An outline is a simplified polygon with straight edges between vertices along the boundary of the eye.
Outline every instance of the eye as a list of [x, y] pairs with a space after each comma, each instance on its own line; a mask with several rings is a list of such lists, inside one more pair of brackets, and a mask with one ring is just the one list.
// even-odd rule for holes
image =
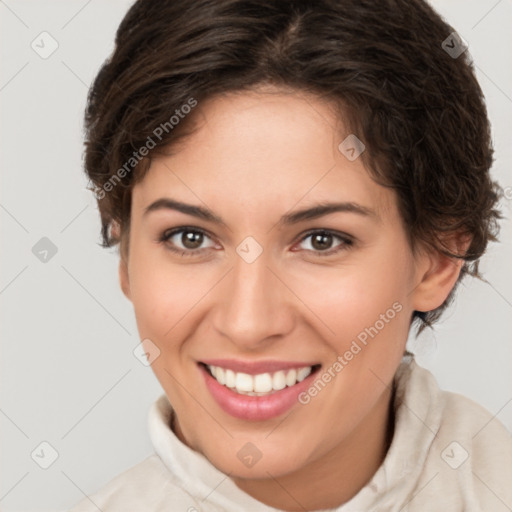
[[[312, 248], [305, 249], [312, 252], [319, 256], [329, 256], [351, 247], [354, 243], [353, 239], [347, 235], [340, 233], [333, 232], [329, 230], [317, 230], [319, 229], [308, 232], [301, 240], [301, 242], [311, 238], [311, 240], [308, 245]], [[335, 239], [342, 241], [338, 246], [333, 249], [330, 249]]]
[[[159, 238], [159, 242], [166, 244], [167, 249], [182, 256], [194, 256], [216, 247], [211, 238], [204, 230], [197, 228], [183, 226], [181, 227], [167, 230], [162, 233]], [[301, 238], [300, 242], [310, 239], [309, 248], [304, 249], [309, 252], [313, 252], [315, 256], [326, 257], [350, 248], [354, 244], [354, 240], [348, 235], [323, 229], [316, 229], [308, 232]], [[330, 248], [336, 238], [341, 241], [335, 249]], [[201, 247], [206, 240], [211, 240], [212, 244], [206, 247]]]
[[211, 239], [206, 232], [197, 228], [187, 227], [182, 227], [166, 231], [159, 237], [159, 241], [166, 244], [168, 249], [173, 252], [180, 253], [181, 256], [191, 256], [199, 254], [211, 247], [215, 247], [215, 244], [208, 247], [200, 248], [206, 238], [210, 240]]

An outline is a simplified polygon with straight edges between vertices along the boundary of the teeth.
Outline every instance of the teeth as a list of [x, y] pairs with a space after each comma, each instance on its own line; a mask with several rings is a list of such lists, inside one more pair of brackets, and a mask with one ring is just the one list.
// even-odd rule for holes
[[291, 371], [290, 369], [286, 375], [286, 382], [287, 386], [291, 386], [295, 384], [297, 380], [297, 374], [296, 370], [292, 369]]
[[222, 384], [224, 385], [226, 381], [225, 376], [225, 371], [223, 368], [219, 367], [217, 367], [215, 376], [217, 381]]
[[253, 377], [253, 389], [255, 392], [262, 393], [268, 392], [273, 389], [272, 384], [272, 378], [269, 372], [263, 374], [259, 374]]
[[[230, 388], [235, 388], [236, 378], [235, 372], [229, 369], [225, 369], [225, 383], [221, 383], [224, 384]], [[215, 367], [210, 366], [209, 365], [210, 370]]]
[[272, 386], [274, 390], [280, 390], [285, 388], [286, 386], [286, 375], [284, 371], [279, 371], [275, 373], [274, 374], [272, 380]]
[[311, 372], [311, 367], [306, 367], [308, 368], [302, 368], [297, 371], [297, 381], [300, 382], [306, 378]]
[[253, 379], [251, 375], [243, 373], [237, 373], [236, 376], [235, 386], [238, 391], [244, 392], [250, 392], [254, 391], [253, 386]]
[[215, 379], [221, 384], [236, 391], [237, 393], [253, 396], [263, 396], [283, 389], [287, 386], [290, 387], [304, 380], [312, 371], [312, 367], [305, 367], [298, 369], [292, 369], [287, 371], [281, 370], [274, 373], [267, 373], [252, 375], [240, 372], [235, 372], [229, 369], [208, 365], [209, 370]]

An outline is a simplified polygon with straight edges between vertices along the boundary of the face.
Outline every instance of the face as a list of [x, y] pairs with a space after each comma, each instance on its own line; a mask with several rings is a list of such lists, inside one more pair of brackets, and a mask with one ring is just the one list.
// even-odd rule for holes
[[[359, 157], [351, 161], [337, 148], [348, 135], [328, 104], [316, 98], [297, 93], [259, 91], [214, 98], [197, 106], [196, 131], [167, 156], [154, 159], [145, 178], [133, 188], [128, 264], [120, 263], [121, 287], [134, 306], [140, 338], [151, 340], [161, 353], [151, 365], [177, 414], [180, 438], [192, 448], [204, 454], [216, 467], [235, 478], [256, 479], [297, 473], [352, 445], [364, 451], [375, 429], [380, 434], [390, 398], [390, 384], [403, 354], [413, 311], [437, 307], [445, 298], [453, 282], [445, 276], [445, 287], [427, 281], [441, 266], [430, 257], [412, 255], [393, 192], [373, 182]], [[298, 215], [298, 213], [330, 204], [341, 205], [329, 211]], [[192, 207], [210, 212], [200, 216]], [[175, 204], [189, 205], [182, 212]]]

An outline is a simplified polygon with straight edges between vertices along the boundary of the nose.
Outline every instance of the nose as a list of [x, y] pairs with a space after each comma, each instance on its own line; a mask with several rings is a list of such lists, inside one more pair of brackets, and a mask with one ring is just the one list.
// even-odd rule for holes
[[240, 349], [253, 351], [262, 350], [291, 331], [294, 323], [293, 294], [287, 287], [285, 276], [281, 275], [272, 267], [264, 251], [256, 260], [251, 263], [236, 255], [232, 269], [224, 279], [218, 288], [217, 293], [216, 310], [214, 316], [214, 326], [218, 333], [226, 337]]

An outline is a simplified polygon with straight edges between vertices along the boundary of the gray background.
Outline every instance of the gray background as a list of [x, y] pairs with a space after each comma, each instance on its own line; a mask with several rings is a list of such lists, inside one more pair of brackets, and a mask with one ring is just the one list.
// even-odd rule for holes
[[[116, 28], [132, 1], [122, 0], [38, 1], [0, 0], [1, 69], [0, 73], [1, 147], [0, 223], [2, 238], [0, 285], [2, 351], [0, 421], [2, 436], [0, 478], [0, 508], [5, 511], [65, 510], [85, 496], [99, 489], [115, 476], [152, 453], [146, 429], [148, 407], [163, 392], [149, 367], [143, 366], [131, 353], [139, 342], [132, 308], [119, 289], [116, 251], [99, 248], [99, 216], [82, 170], [82, 119], [88, 87], [104, 59], [111, 53]], [[488, 283], [468, 280], [460, 289], [457, 300], [435, 331], [408, 341], [420, 364], [432, 370], [442, 388], [464, 394], [489, 409], [512, 431], [512, 345], [511, 341], [512, 291], [512, 243], [509, 219], [502, 223], [501, 244], [493, 244], [481, 264]], [[511, 0], [437, 0], [433, 3], [469, 44], [492, 119], [496, 158], [493, 174], [507, 190], [508, 199], [502, 202], [503, 213], [510, 219], [512, 199], [511, 148], [512, 116], [511, 26], [512, 4]], [[45, 60], [30, 47], [43, 30], [49, 32], [60, 46]], [[54, 256], [49, 252], [44, 263], [31, 250], [45, 236], [58, 248]], [[46, 440], [58, 453], [58, 459], [46, 470], [36, 464], [50, 460], [51, 450], [39, 444]]]

